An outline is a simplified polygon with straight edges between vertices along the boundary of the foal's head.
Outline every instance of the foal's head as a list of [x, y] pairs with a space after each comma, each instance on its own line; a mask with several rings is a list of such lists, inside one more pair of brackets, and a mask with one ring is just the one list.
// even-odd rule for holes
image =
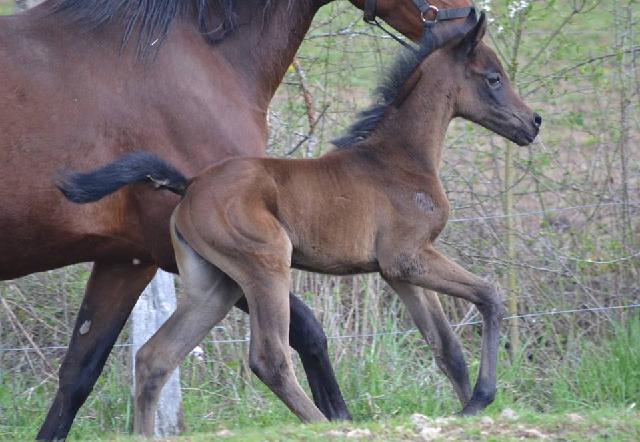
[[537, 136], [543, 119], [531, 110], [521, 99], [515, 91], [495, 53], [481, 41], [486, 31], [486, 15], [482, 14], [476, 25], [461, 38], [456, 39], [426, 58], [412, 75], [420, 81], [414, 81], [415, 89], [412, 93], [431, 95], [435, 87], [442, 93], [446, 94], [453, 116], [458, 116], [472, 121], [520, 145], [530, 144]]

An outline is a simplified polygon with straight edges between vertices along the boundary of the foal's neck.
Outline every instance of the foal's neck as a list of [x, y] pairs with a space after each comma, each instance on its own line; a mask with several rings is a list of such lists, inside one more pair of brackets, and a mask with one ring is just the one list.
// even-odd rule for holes
[[[447, 128], [453, 116], [452, 108], [445, 91], [435, 85], [428, 85], [424, 84], [419, 85], [420, 91], [415, 91], [407, 97], [405, 101], [397, 107], [392, 107], [372, 135], [372, 142], [378, 146], [379, 154], [383, 156], [386, 163], [392, 163], [403, 168], [419, 168], [423, 173], [437, 175], [441, 162], [444, 140]], [[425, 94], [421, 91], [430, 91]]]

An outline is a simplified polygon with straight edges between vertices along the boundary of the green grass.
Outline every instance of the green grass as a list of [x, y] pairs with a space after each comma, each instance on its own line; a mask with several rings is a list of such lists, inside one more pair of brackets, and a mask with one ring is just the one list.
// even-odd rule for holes
[[640, 317], [634, 317], [625, 324], [613, 324], [611, 331], [611, 336], [609, 340], [600, 344], [588, 342], [583, 345], [582, 357], [575, 361], [567, 361], [562, 372], [554, 386], [553, 393], [555, 401], [564, 408], [592, 408], [604, 405], [630, 405], [640, 402]]
[[[591, 441], [637, 441], [640, 437], [640, 414], [629, 410], [605, 409], [580, 414], [572, 413], [538, 414], [516, 411], [513, 417], [505, 417], [498, 413], [490, 414], [491, 421], [485, 417], [463, 418], [430, 419], [416, 424], [416, 419], [408, 416], [397, 417], [374, 422], [370, 421], [353, 423], [333, 423], [308, 425], [298, 424], [274, 424], [263, 428], [252, 427], [238, 428], [230, 430], [222, 427], [210, 432], [194, 433], [172, 439], [178, 441], [184, 440], [195, 441], [222, 440], [232, 442], [358, 440], [393, 441], [423, 440], [420, 435], [425, 430], [436, 433], [433, 440], [444, 441], [472, 440], [509, 441], [543, 437], [553, 440], [577, 441], [587, 439]], [[87, 439], [125, 441], [146, 440], [137, 437], [114, 434], [106, 434], [99, 438], [94, 435], [87, 435]], [[354, 437], [358, 432], [361, 437]]]
[[14, 2], [13, 0], [0, 0], [0, 15], [8, 15], [12, 13], [13, 12]]
[[[436, 440], [446, 441], [475, 439], [500, 441], [515, 440], [542, 435], [552, 439], [579, 440], [586, 438], [592, 440], [635, 441], [640, 437], [640, 416], [636, 413], [610, 409], [580, 415], [516, 413], [515, 419], [508, 419], [492, 413], [493, 424], [481, 418], [462, 418], [429, 420], [427, 426], [437, 432]], [[404, 416], [378, 422], [361, 422], [354, 424], [330, 424], [274, 426], [260, 429], [231, 430], [223, 440], [234, 441], [297, 441], [354, 440], [349, 432], [370, 430], [362, 436], [367, 440], [391, 441], [420, 440], [419, 432], [424, 431], [424, 427], [414, 424], [409, 417]], [[213, 436], [221, 438], [221, 433], [207, 434], [193, 434], [187, 437], [189, 441], [210, 440]]]
[[[591, 420], [607, 422], [606, 416], [633, 416], [640, 396], [640, 375], [637, 362], [640, 358], [640, 318], [635, 317], [622, 324], [611, 324], [610, 336], [597, 345], [583, 345], [562, 360], [547, 360], [544, 370], [537, 363], [521, 362], [528, 360], [523, 353], [514, 359], [521, 363], [509, 364], [505, 354], [501, 354], [498, 396], [486, 413], [497, 417], [504, 408], [512, 408], [531, 425], [551, 425], [555, 422], [563, 423], [562, 415], [569, 412], [588, 413]], [[388, 429], [415, 412], [431, 416], [451, 416], [459, 407], [447, 380], [434, 368], [431, 357], [417, 335], [383, 337], [361, 346], [362, 354], [344, 358], [338, 366], [338, 377], [354, 419], [353, 427], [364, 427], [377, 431], [384, 426]], [[310, 432], [325, 432], [339, 427], [332, 426], [302, 427], [288, 409], [253, 376], [246, 378], [237, 375], [239, 366], [225, 362], [225, 368], [231, 371], [231, 378], [215, 383], [208, 372], [195, 376], [187, 376], [186, 365], [183, 369], [184, 416], [189, 435], [197, 439], [199, 434], [211, 434], [224, 427], [239, 435], [240, 430], [273, 440], [286, 439], [289, 430], [303, 438]], [[116, 359], [101, 378], [95, 392], [82, 409], [70, 435], [70, 440], [93, 438], [97, 434], [128, 435], [131, 423], [131, 404], [126, 366]], [[33, 382], [26, 376], [0, 373], [0, 440], [31, 439], [42, 420], [54, 391], [52, 382], [29, 390]], [[614, 420], [602, 428], [617, 434], [618, 423]], [[619, 427], [627, 429], [633, 420], [620, 417]], [[578, 426], [560, 430], [581, 432], [585, 428]], [[477, 369], [477, 361], [471, 360], [472, 373]], [[455, 424], [466, 428], [468, 420]], [[471, 425], [472, 430], [484, 431]]]

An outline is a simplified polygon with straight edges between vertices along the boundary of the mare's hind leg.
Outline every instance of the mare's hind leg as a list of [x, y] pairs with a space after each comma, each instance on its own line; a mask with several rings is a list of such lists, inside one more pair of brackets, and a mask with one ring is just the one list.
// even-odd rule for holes
[[61, 440], [65, 439], [77, 412], [88, 396], [101, 372], [114, 343], [141, 293], [154, 276], [156, 268], [152, 266], [115, 263], [106, 264], [98, 262], [94, 264], [81, 307], [77, 317], [69, 347], [59, 371], [59, 386], [53, 403], [37, 436], [38, 440]]
[[471, 391], [467, 366], [463, 356], [462, 347], [458, 338], [451, 328], [448, 320], [445, 315], [436, 293], [429, 290], [424, 290], [419, 287], [409, 284], [392, 281], [391, 286], [398, 294], [404, 303], [425, 340], [427, 341], [433, 353], [437, 364], [450, 380], [462, 406], [466, 405], [471, 397]]
[[237, 284], [217, 268], [199, 256], [184, 242], [175, 238], [173, 242], [179, 270], [188, 297], [179, 302], [176, 310], [154, 335], [142, 346], [136, 355], [136, 367], [135, 371], [136, 383], [134, 419], [134, 432], [150, 437], [154, 436], [154, 424], [155, 412], [161, 390], [169, 376], [186, 355], [203, 339], [213, 326], [223, 319], [242, 294]]

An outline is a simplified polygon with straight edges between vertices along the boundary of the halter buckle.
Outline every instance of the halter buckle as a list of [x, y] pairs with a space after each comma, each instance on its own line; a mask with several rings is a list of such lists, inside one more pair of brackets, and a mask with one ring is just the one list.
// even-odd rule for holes
[[[433, 5], [428, 5], [428, 8], [423, 12], [421, 12], [421, 18], [423, 23], [428, 24], [435, 24], [437, 21], [438, 14], [439, 12], [439, 8]], [[427, 17], [431, 14], [432, 14], [432, 18]]]

